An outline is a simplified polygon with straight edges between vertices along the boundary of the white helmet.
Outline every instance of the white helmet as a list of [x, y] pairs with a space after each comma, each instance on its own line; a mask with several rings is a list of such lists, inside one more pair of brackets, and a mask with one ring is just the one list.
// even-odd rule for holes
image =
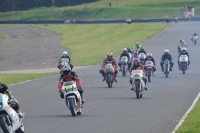
[[123, 51], [127, 51], [127, 48], [124, 48]]
[[63, 55], [67, 55], [68, 53], [69, 52], [65, 51], [64, 50]]

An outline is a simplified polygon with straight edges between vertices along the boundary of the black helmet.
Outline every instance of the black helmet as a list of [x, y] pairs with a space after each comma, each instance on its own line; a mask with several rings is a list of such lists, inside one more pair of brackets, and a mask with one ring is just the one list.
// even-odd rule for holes
[[70, 76], [71, 71], [71, 67], [68, 65], [64, 65], [66, 66], [63, 66], [62, 70], [64, 75], [68, 76], [69, 74]]

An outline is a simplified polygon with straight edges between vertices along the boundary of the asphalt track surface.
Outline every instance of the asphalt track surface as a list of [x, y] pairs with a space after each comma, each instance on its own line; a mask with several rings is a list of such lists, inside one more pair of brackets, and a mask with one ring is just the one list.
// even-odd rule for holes
[[[152, 80], [152, 82], [147, 84], [148, 90], [144, 92], [142, 99], [137, 100], [134, 92], [130, 91], [129, 76], [123, 77], [121, 73], [118, 74], [118, 83], [114, 83], [113, 88], [107, 88], [106, 82], [102, 82], [102, 77], [98, 72], [100, 68], [100, 64], [95, 66], [77, 70], [77, 73], [83, 80], [84, 97], [86, 102], [82, 111], [82, 116], [72, 117], [69, 110], [65, 105], [64, 100], [59, 97], [57, 86], [59, 75], [53, 76], [16, 85], [10, 87], [13, 91], [16, 97], [21, 103], [21, 110], [26, 113], [24, 122], [26, 133], [61, 133], [65, 132], [70, 133], [129, 133], [171, 133], [180, 120], [192, 103], [199, 92], [199, 87], [198, 83], [200, 80], [199, 72], [200, 64], [198, 58], [200, 45], [194, 46], [190, 40], [193, 33], [200, 30], [199, 22], [186, 23], [173, 24], [169, 29], [165, 31], [157, 37], [144, 44], [144, 46], [147, 51], [152, 53], [156, 60], [157, 68], [156, 75]], [[189, 47], [187, 48], [191, 57], [191, 63], [190, 68], [184, 76], [181, 71], [178, 70], [177, 61], [178, 54], [176, 44], [180, 37], [184, 38]], [[164, 75], [161, 71], [159, 63], [161, 55], [165, 49], [169, 49], [175, 63], [173, 70], [168, 79]]]

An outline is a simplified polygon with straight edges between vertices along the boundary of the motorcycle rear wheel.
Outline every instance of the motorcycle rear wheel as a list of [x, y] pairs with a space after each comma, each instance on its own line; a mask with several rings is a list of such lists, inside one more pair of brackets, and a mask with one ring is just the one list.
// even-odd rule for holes
[[185, 74], [186, 66], [184, 63], [182, 66], [182, 73]]

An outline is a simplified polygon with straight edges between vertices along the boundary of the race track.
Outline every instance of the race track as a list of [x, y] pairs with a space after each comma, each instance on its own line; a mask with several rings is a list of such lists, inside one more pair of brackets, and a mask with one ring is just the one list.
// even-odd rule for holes
[[[59, 97], [57, 86], [59, 75], [53, 76], [16, 85], [10, 87], [13, 91], [16, 97], [21, 103], [21, 110], [26, 113], [24, 124], [27, 133], [107, 133], [171, 133], [181, 118], [190, 106], [199, 92], [199, 88], [198, 83], [200, 80], [199, 72], [200, 64], [197, 59], [200, 47], [198, 43], [195, 47], [190, 40], [193, 33], [200, 31], [199, 22], [185, 22], [183, 23], [173, 24], [169, 29], [165, 31], [157, 37], [144, 44], [144, 46], [147, 51], [152, 53], [156, 60], [157, 68], [156, 75], [152, 80], [152, 82], [147, 84], [148, 91], [145, 91], [142, 99], [136, 99], [135, 93], [130, 90], [129, 76], [123, 77], [121, 73], [118, 74], [118, 83], [114, 83], [113, 88], [107, 88], [106, 82], [102, 82], [102, 77], [99, 73], [100, 65], [77, 70], [77, 73], [83, 80], [84, 97], [86, 102], [82, 111], [82, 116], [72, 117], [70, 111], [65, 105], [64, 100]], [[190, 54], [191, 65], [189, 69], [184, 76], [181, 71], [178, 70], [177, 61], [178, 54], [176, 45], [181, 36], [190, 47], [187, 48]], [[159, 63], [162, 54], [165, 49], [169, 49], [174, 61], [173, 73], [169, 74], [169, 78], [165, 78], [163, 73], [161, 71]]]

